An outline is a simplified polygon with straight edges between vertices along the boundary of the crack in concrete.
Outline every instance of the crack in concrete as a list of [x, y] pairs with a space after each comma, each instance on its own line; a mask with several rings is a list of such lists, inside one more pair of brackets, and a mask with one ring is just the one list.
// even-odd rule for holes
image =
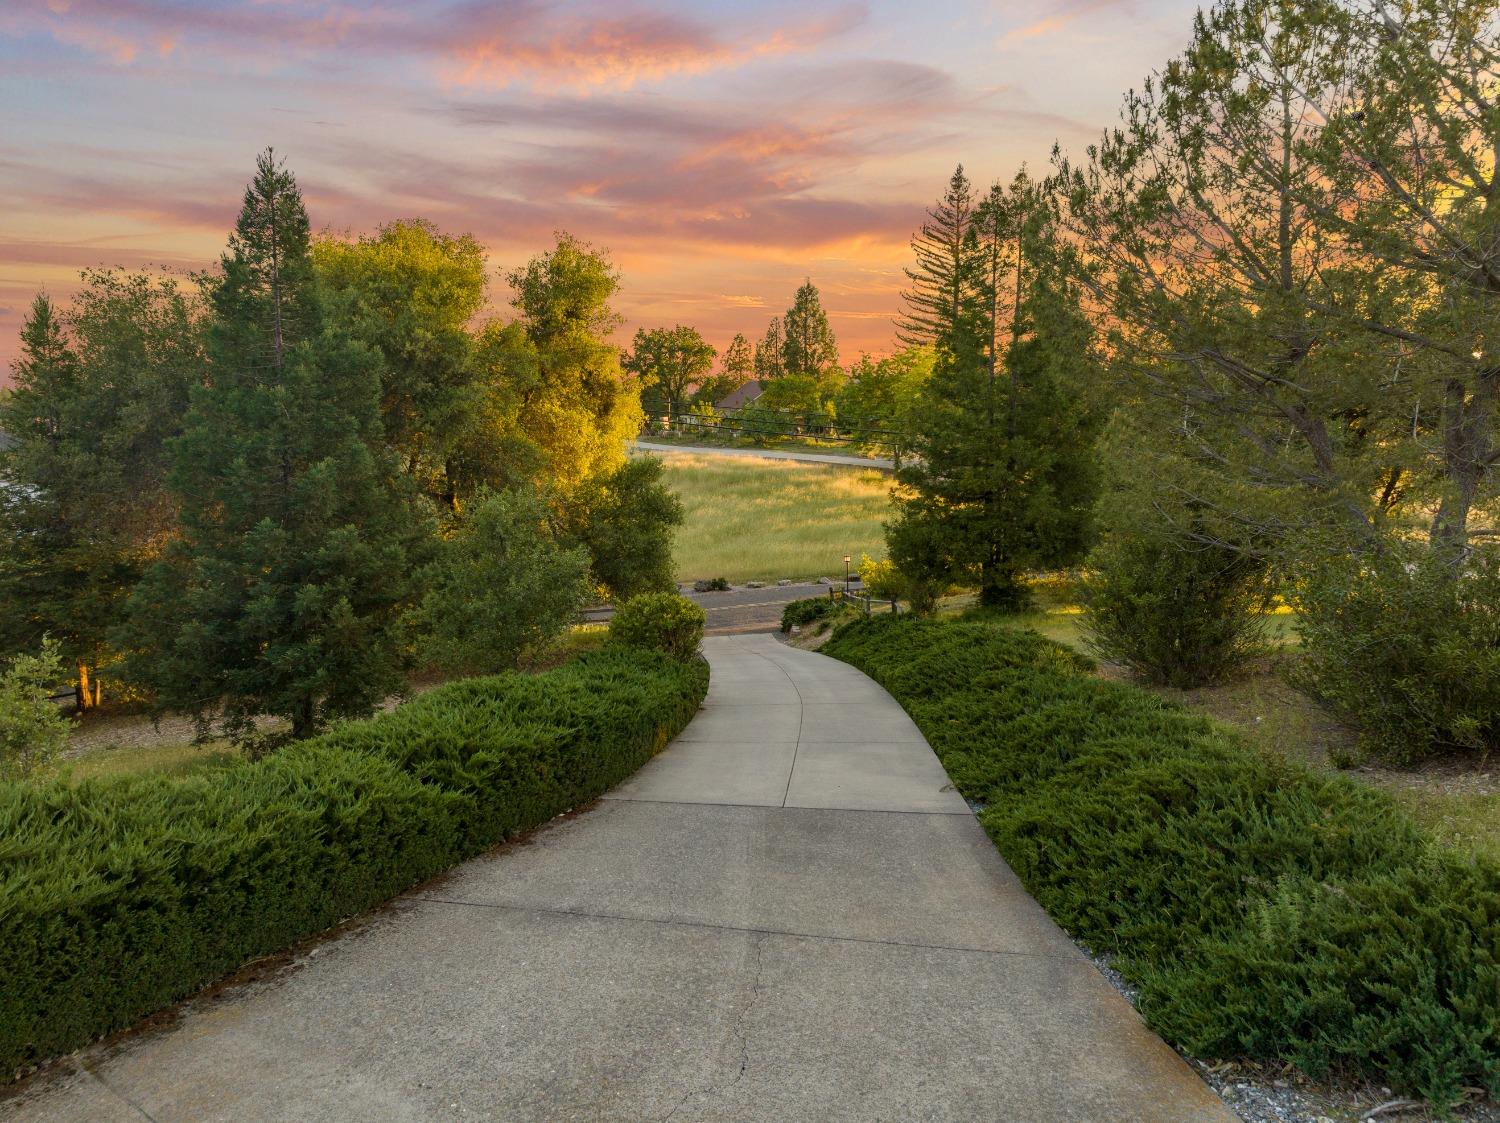
[[76, 1069], [100, 1087], [107, 1094], [128, 1107], [150, 1123], [157, 1123], [156, 1119], [136, 1102], [116, 1089], [84, 1062], [80, 1059], [75, 1061]]
[[763, 949], [767, 933], [758, 933], [754, 944], [755, 960], [755, 971], [748, 990], [748, 998], [734, 1019], [732, 1030], [740, 1045], [740, 1065], [733, 1079], [721, 1084], [711, 1083], [702, 1087], [688, 1089], [669, 1113], [662, 1119], [661, 1123], [669, 1123], [686, 1105], [690, 1099], [725, 1093], [735, 1087], [744, 1077], [750, 1065], [750, 1052], [747, 1019], [761, 997], [764, 968]]

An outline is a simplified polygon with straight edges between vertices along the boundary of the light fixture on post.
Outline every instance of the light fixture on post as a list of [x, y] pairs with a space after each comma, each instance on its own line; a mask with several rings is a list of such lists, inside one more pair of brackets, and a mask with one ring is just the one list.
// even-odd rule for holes
[[845, 571], [844, 592], [846, 597], [849, 593], [850, 579], [850, 572], [851, 554], [844, 555]]

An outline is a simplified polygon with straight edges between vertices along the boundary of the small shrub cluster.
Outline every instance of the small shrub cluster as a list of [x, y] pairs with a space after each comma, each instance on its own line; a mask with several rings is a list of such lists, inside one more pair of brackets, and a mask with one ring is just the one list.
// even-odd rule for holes
[[0, 1070], [7, 1074], [85, 1043], [187, 995], [226, 972], [358, 913], [519, 832], [599, 795], [650, 759], [693, 716], [707, 687], [707, 665], [639, 652], [601, 651], [539, 676], [512, 674], [453, 682], [377, 718], [345, 724], [258, 761], [177, 779], [141, 774], [79, 783], [0, 783], [0, 1048]]
[[695, 592], [728, 591], [731, 587], [730, 583], [725, 577], [716, 577], [711, 579], [703, 579], [694, 581], [693, 588]]
[[692, 659], [699, 650], [706, 623], [706, 612], [702, 607], [682, 596], [672, 593], [650, 593], [632, 597], [619, 608], [611, 619], [609, 627], [609, 642], [615, 645], [662, 652], [678, 660]]
[[1089, 559], [1089, 571], [1083, 586], [1087, 636], [1091, 647], [1104, 658], [1121, 663], [1146, 681], [1185, 689], [1220, 682], [1265, 648], [1263, 606], [1265, 598], [1264, 565], [1241, 552], [1172, 538], [1164, 534], [1136, 534], [1117, 538], [1097, 548]]
[[858, 572], [862, 587], [869, 594], [880, 599], [889, 599], [901, 597], [905, 590], [905, 582], [895, 563], [891, 559], [874, 560], [867, 554], [862, 554], [858, 568]]
[[791, 601], [784, 606], [780, 628], [782, 633], [789, 633], [794, 626], [804, 627], [816, 621], [828, 618], [836, 613], [839, 606], [831, 597], [815, 597]]
[[1060, 923], [1114, 963], [1140, 989], [1141, 1011], [1152, 1028], [1193, 1055], [1290, 1061], [1312, 1075], [1355, 1071], [1451, 1107], [1471, 1085], [1500, 1095], [1500, 868], [1441, 850], [1383, 792], [1256, 754], [1227, 729], [1138, 689], [1087, 675], [1088, 660], [1032, 633], [970, 624], [878, 617], [841, 628], [823, 650], [868, 672], [908, 708], [962, 794], [987, 804], [980, 821], [1028, 887]]
[[37, 655], [15, 655], [0, 674], [0, 781], [36, 774], [47, 768], [66, 745], [70, 727], [67, 719], [49, 698], [57, 684], [65, 680], [57, 643], [47, 639]]
[[1500, 551], [1474, 551], [1457, 573], [1434, 550], [1414, 551], [1392, 542], [1379, 557], [1324, 565], [1298, 585], [1302, 657], [1293, 674], [1299, 685], [1322, 699], [1361, 732], [1367, 750], [1397, 763], [1409, 763], [1444, 750], [1463, 748], [1483, 751], [1500, 747]]

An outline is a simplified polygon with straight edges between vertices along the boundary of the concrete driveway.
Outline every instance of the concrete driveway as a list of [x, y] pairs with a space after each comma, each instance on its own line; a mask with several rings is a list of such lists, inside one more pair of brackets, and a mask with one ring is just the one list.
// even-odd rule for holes
[[588, 813], [543, 829], [530, 842], [469, 863], [351, 936], [328, 943], [275, 979], [192, 1005], [171, 1029], [140, 1035], [112, 1052], [89, 1051], [0, 1111], [9, 1118], [88, 1121], [309, 1120], [909, 1120], [1122, 1121], [1233, 1120], [1219, 1099], [1155, 1036], [1032, 900], [997, 855], [908, 716], [872, 681], [846, 665], [757, 635], [706, 640], [713, 676], [705, 708], [672, 746]]

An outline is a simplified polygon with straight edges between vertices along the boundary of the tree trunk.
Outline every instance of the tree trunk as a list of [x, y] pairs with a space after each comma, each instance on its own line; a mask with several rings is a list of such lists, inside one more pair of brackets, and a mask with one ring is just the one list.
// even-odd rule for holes
[[291, 736], [293, 740], [301, 740], [311, 736], [315, 730], [315, 699], [310, 696], [301, 699], [296, 703], [292, 715], [292, 723]]
[[1461, 564], [1468, 547], [1468, 520], [1480, 486], [1493, 453], [1491, 436], [1496, 383], [1500, 378], [1500, 370], [1481, 371], [1471, 394], [1462, 379], [1454, 378], [1447, 383], [1444, 401], [1442, 429], [1444, 471], [1448, 484], [1431, 525], [1430, 536], [1433, 547], [1446, 554], [1454, 568]]

